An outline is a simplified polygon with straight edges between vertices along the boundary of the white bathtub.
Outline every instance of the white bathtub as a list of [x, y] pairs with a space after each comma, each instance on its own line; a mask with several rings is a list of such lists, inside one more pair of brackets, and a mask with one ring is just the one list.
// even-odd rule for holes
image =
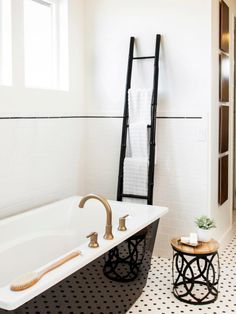
[[[105, 209], [101, 203], [96, 200], [91, 199], [86, 202], [84, 208], [77, 208], [81, 197], [76, 196], [47, 205], [0, 221], [0, 308], [11, 310], [15, 309], [81, 268], [148, 225], [167, 213], [168, 209], [164, 207], [160, 207], [113, 201], [109, 201], [112, 209], [113, 219], [112, 220], [114, 240], [104, 240], [103, 237], [105, 228], [106, 216]], [[75, 258], [48, 274], [43, 278], [33, 287], [20, 292], [12, 292], [10, 289], [10, 283], [18, 276], [31, 271], [36, 271], [77, 249], [81, 251], [82, 255]], [[85, 238], [92, 231], [98, 232], [99, 249], [92, 249], [88, 247], [88, 239]], [[121, 232], [117, 230], [119, 217], [129, 213], [130, 217], [127, 220], [127, 231]]]

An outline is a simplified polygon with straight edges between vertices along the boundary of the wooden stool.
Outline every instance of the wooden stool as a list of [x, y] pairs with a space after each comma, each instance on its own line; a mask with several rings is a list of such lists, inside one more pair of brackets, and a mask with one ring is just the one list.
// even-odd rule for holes
[[[173, 285], [173, 293], [177, 299], [183, 302], [196, 305], [207, 304], [215, 302], [218, 296], [218, 288], [220, 273], [220, 268], [218, 250], [219, 244], [215, 239], [208, 242], [199, 242], [198, 247], [191, 247], [180, 243], [180, 238], [175, 238], [171, 240], [171, 245], [173, 249], [172, 271]], [[206, 289], [201, 292], [201, 287]], [[214, 265], [214, 261], [216, 258], [216, 265]]]

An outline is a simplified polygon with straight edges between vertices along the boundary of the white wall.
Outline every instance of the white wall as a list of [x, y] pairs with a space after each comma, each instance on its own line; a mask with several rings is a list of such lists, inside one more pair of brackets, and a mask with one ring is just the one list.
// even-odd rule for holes
[[83, 168], [83, 157], [82, 152], [84, 124], [74, 120], [57, 120], [0, 120], [0, 140], [1, 144], [0, 167], [0, 218], [10, 215], [14, 213], [50, 202], [57, 199], [62, 199], [69, 195], [83, 193], [83, 181], [84, 177]]
[[[158, 120], [157, 127], [157, 163], [156, 168], [154, 204], [170, 206], [170, 213], [161, 221], [155, 253], [163, 255], [170, 255], [169, 240], [175, 235], [187, 233], [193, 229], [193, 222], [196, 216], [208, 210], [208, 118], [211, 102], [211, 0], [142, 0], [138, 1], [132, 0], [86, 0], [85, 28], [86, 36], [86, 105], [88, 114], [111, 115], [122, 115], [129, 39], [132, 35], [138, 38], [136, 47], [138, 55], [153, 55], [156, 33], [162, 34], [162, 39], [160, 65], [160, 85], [158, 107], [158, 115], [165, 116], [200, 116], [204, 118], [197, 120], [172, 119]], [[87, 170], [86, 191], [100, 193], [110, 198], [116, 199], [116, 195], [121, 129], [121, 119], [90, 119], [87, 125]], [[152, 68], [150, 60], [137, 65], [134, 70], [134, 76], [141, 79], [135, 79], [134, 86], [150, 86], [152, 78]]]
[[[156, 33], [162, 34], [161, 64], [161, 76], [159, 98], [159, 113], [184, 113], [193, 114], [207, 112], [210, 99], [210, 49], [211, 23], [210, 19], [211, 1], [179, 0], [149, 0], [145, 1], [125, 0], [118, 1], [112, 0], [89, 0], [85, 2], [86, 8], [85, 22], [86, 30], [86, 73], [87, 77], [86, 86], [86, 97], [88, 112], [92, 114], [121, 114], [123, 110], [124, 87], [127, 64], [129, 37], [133, 35], [137, 37], [137, 49], [139, 55], [153, 54]], [[149, 72], [153, 69], [149, 65], [147, 73], [143, 64], [138, 65], [139, 74], [142, 78], [135, 85], [149, 85], [152, 78]]]
[[[69, 0], [70, 92], [25, 89], [22, 80], [24, 68], [22, 38], [23, 25], [20, 17], [22, 13], [22, 0], [12, 2], [15, 9], [13, 19], [13, 73], [14, 81], [12, 87], [0, 87], [0, 116], [71, 115], [80, 114], [121, 116], [123, 112], [123, 104], [129, 40], [130, 35], [137, 37], [136, 51], [138, 55], [153, 55], [156, 33], [162, 34], [160, 66], [160, 84], [158, 106], [158, 116], [184, 117], [199, 116], [203, 119], [158, 119], [157, 128], [157, 161], [155, 179], [154, 204], [169, 206], [170, 212], [160, 223], [155, 253], [166, 256], [170, 254], [169, 241], [173, 236], [190, 232], [194, 227], [193, 222], [196, 216], [205, 213], [213, 216], [217, 221], [216, 238], [223, 240], [231, 229], [232, 186], [230, 186], [229, 201], [219, 208], [217, 201], [218, 161], [218, 22], [218, 0], [87, 0]], [[96, 192], [115, 200], [116, 196], [121, 130], [121, 118], [110, 119], [46, 120], [0, 120], [0, 140], [1, 144], [0, 165], [0, 217], [4, 216], [77, 193]], [[150, 87], [152, 79], [152, 61], [138, 62], [134, 69], [134, 86]], [[231, 83], [230, 102], [231, 112], [230, 137], [230, 175], [232, 172], [233, 88]], [[232, 27], [235, 4], [233, 0], [228, 0]], [[231, 59], [231, 82], [233, 76]], [[231, 57], [234, 49], [231, 44]]]
[[211, 194], [209, 200], [210, 201], [209, 205], [211, 214], [217, 221], [217, 228], [215, 231], [215, 236], [220, 239], [223, 244], [231, 233], [232, 227], [233, 187], [233, 141], [234, 137], [233, 130], [233, 91], [234, 93], [233, 81], [234, 71], [233, 66], [234, 46], [233, 48], [234, 34], [234, 16], [236, 16], [236, 3], [232, 0], [223, 0], [230, 6], [230, 100], [228, 104], [230, 111], [229, 142], [229, 199], [221, 206], [218, 205], [218, 170], [219, 142], [219, 86], [218, 88], [219, 69], [219, 0], [212, 0], [212, 79], [212, 87], [211, 118], [210, 134], [209, 138], [210, 162], [210, 172], [209, 177]]
[[[0, 141], [1, 145], [0, 162], [0, 217], [2, 217], [74, 194], [83, 193], [84, 179], [84, 133], [85, 129], [83, 120], [69, 120], [57, 119], [53, 120], [0, 120]], [[69, 24], [70, 88], [69, 92], [32, 89], [24, 88], [23, 21], [22, 17], [23, 9], [23, 0], [12, 1], [13, 9], [13, 87], [0, 87], [0, 116], [55, 116], [79, 114], [84, 112], [84, 78], [83, 59], [84, 55], [83, 0], [69, 0]]]

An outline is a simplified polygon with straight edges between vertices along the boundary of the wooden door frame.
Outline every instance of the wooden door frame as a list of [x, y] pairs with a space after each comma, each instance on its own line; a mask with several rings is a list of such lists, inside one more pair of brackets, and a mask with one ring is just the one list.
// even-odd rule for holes
[[235, 210], [236, 210], [236, 199], [235, 201], [236, 195], [236, 172], [236, 138], [235, 134], [236, 130], [236, 18], [234, 15], [234, 43], [233, 41], [234, 47], [234, 67], [233, 72], [234, 70], [233, 81], [233, 194], [232, 211]]

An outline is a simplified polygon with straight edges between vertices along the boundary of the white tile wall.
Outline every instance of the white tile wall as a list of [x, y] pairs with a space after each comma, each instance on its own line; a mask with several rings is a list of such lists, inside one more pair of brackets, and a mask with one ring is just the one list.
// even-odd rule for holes
[[[117, 187], [122, 119], [112, 119], [66, 120], [56, 119], [54, 120], [0, 120], [0, 140], [1, 144], [0, 165], [0, 217], [7, 215], [74, 194], [92, 192], [101, 194], [115, 200]], [[194, 229], [194, 218], [207, 211], [207, 141], [199, 136], [205, 128], [205, 120], [169, 119], [157, 119], [157, 157], [154, 192], [154, 204], [169, 206], [170, 212], [160, 222], [155, 249], [155, 255], [170, 256], [169, 242], [172, 237], [181, 234], [187, 234]]]
[[0, 120], [0, 141], [1, 145], [0, 162], [0, 218], [7, 216], [26, 209], [50, 202], [56, 199], [61, 199], [79, 192], [83, 193], [84, 178], [83, 155], [84, 129], [84, 121], [69, 119], [64, 120], [60, 119], [47, 120]]
[[[207, 208], [207, 141], [198, 135], [205, 129], [205, 120], [169, 119], [157, 119], [157, 158], [154, 193], [154, 204], [169, 206], [170, 212], [161, 221], [158, 232], [158, 236], [155, 247], [155, 255], [170, 256], [170, 250], [169, 241], [174, 236], [182, 234], [187, 234], [194, 229], [194, 221], [196, 216], [206, 212]], [[89, 120], [87, 126], [88, 130], [86, 167], [87, 171], [86, 180], [86, 192], [93, 192], [102, 194], [111, 199], [115, 199], [118, 176], [121, 128], [121, 120], [117, 119], [101, 119], [97, 120]]]
[[102, 194], [108, 198], [112, 199], [116, 199], [116, 194], [118, 175], [119, 161], [121, 138], [121, 133], [122, 119], [88, 119], [86, 125], [86, 151], [85, 149], [86, 157], [86, 162], [85, 166], [86, 170], [86, 184], [85, 188], [87, 193], [92, 192]]
[[206, 132], [206, 123], [205, 119], [199, 120], [189, 120], [185, 119], [177, 120], [171, 120], [158, 120], [157, 133], [157, 160], [154, 192], [154, 203], [160, 205], [164, 205], [169, 207], [170, 211], [160, 222], [155, 248], [154, 254], [168, 257], [171, 253], [169, 243], [172, 237], [179, 235], [183, 235], [195, 230], [194, 221], [196, 216], [207, 212], [207, 138], [200, 136]]

